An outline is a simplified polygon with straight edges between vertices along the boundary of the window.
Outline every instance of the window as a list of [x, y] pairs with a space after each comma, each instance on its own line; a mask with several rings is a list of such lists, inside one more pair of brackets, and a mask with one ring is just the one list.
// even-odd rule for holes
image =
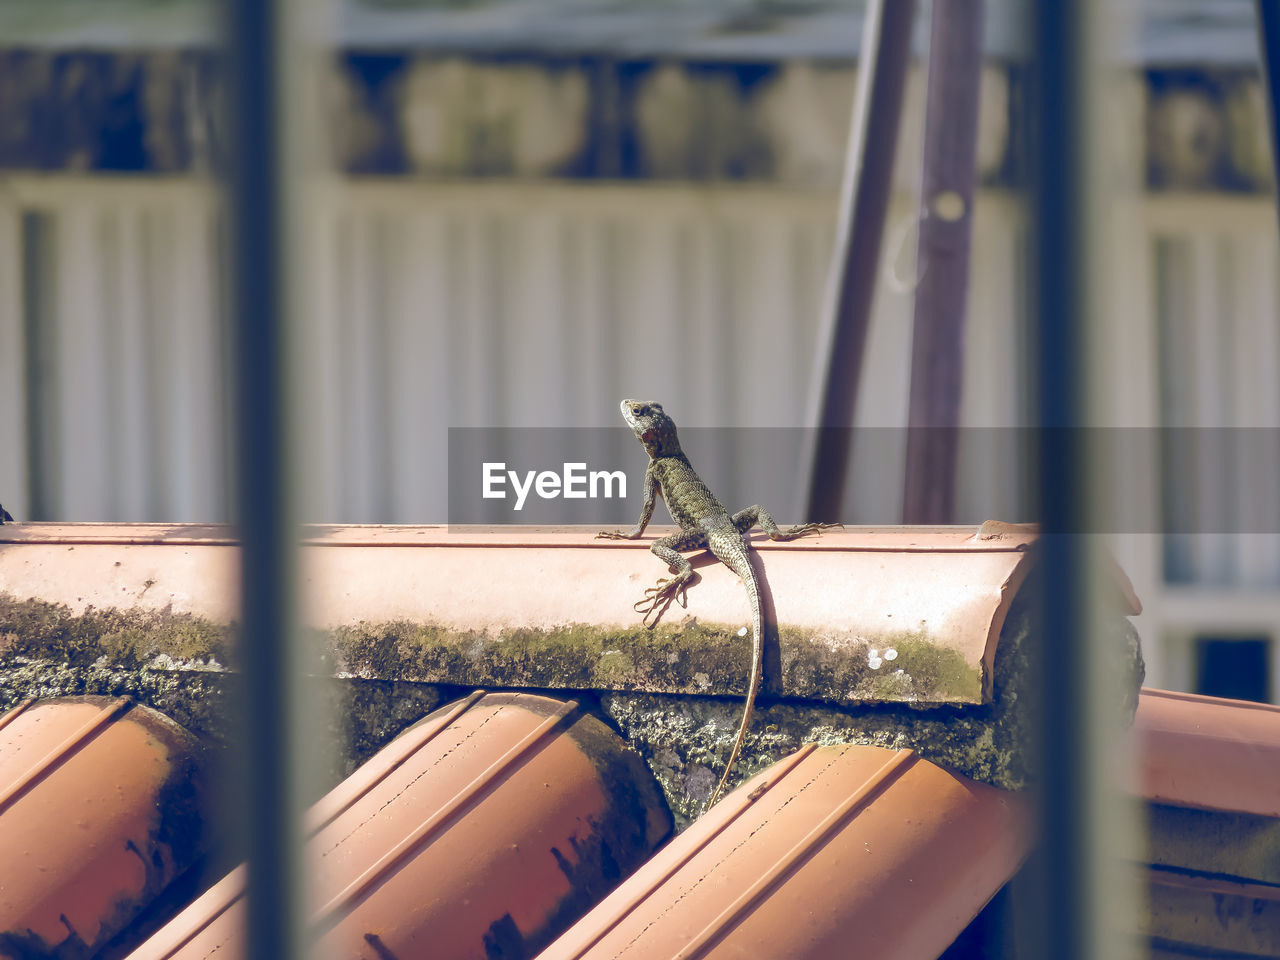
[[1272, 696], [1271, 683], [1272, 639], [1264, 636], [1217, 637], [1200, 635], [1195, 642], [1195, 690], [1199, 693], [1214, 696], [1270, 703]]

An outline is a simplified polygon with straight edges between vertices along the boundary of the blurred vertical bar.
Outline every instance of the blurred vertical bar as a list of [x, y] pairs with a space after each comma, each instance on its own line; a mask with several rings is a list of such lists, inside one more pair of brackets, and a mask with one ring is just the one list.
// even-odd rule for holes
[[1041, 921], [1035, 925], [1043, 939], [1031, 953], [1049, 960], [1086, 960], [1092, 922], [1085, 883], [1094, 866], [1089, 861], [1087, 783], [1092, 775], [1084, 732], [1083, 587], [1078, 533], [1082, 528], [1082, 471], [1076, 426], [1080, 405], [1084, 266], [1081, 203], [1086, 186], [1079, 161], [1085, 129], [1083, 71], [1086, 64], [1084, 14], [1079, 4], [1034, 4], [1031, 116], [1034, 171], [1032, 189], [1034, 282], [1032, 322], [1038, 333], [1034, 362], [1040, 427], [1036, 478], [1043, 535], [1041, 542], [1040, 683], [1042, 728], [1039, 746], [1043, 769], [1037, 905]]
[[301, 814], [299, 661], [296, 655], [296, 472], [293, 457], [291, 365], [297, 278], [291, 240], [296, 237], [302, 149], [298, 126], [307, 115], [291, 97], [299, 87], [295, 50], [300, 41], [292, 0], [232, 0], [228, 5], [230, 94], [227, 121], [231, 133], [229, 229], [230, 317], [237, 459], [234, 510], [242, 546], [242, 626], [237, 649], [244, 687], [238, 742], [238, 828], [248, 854], [247, 956], [253, 960], [291, 960], [302, 955], [300, 875]]
[[811, 467], [802, 519], [840, 520], [849, 455], [855, 403], [876, 284], [884, 222], [889, 203], [902, 102], [910, 56], [915, 0], [868, 0], [858, 55], [858, 78], [849, 137], [835, 243], [818, 340], [823, 368], [810, 422], [819, 427], [806, 461]]
[[1089, 812], [1082, 789], [1089, 775], [1083, 711], [1084, 691], [1081, 602], [1084, 597], [1077, 532], [1081, 529], [1080, 461], [1075, 426], [1080, 405], [1082, 288], [1084, 277], [1079, 203], [1084, 189], [1076, 146], [1084, 127], [1081, 76], [1085, 61], [1082, 13], [1077, 4], [1035, 4], [1033, 18], [1033, 69], [1031, 112], [1034, 169], [1032, 189], [1034, 282], [1032, 322], [1039, 334], [1033, 366], [1038, 386], [1039, 443], [1036, 479], [1043, 536], [1041, 540], [1040, 682], [1042, 729], [1039, 747], [1043, 770], [1037, 903], [1040, 920], [1035, 926], [1043, 939], [1032, 953], [1048, 960], [1085, 960], [1091, 920], [1084, 884], [1092, 866], [1088, 861]]
[[1099, 384], [1090, 376], [1116, 321], [1106, 289], [1112, 196], [1119, 182], [1105, 127], [1105, 96], [1116, 71], [1110, 51], [1127, 5], [1085, 0], [1079, 3], [1034, 3], [1030, 109], [1034, 275], [1031, 308], [1039, 430], [1036, 481], [1043, 534], [1040, 542], [1038, 659], [1041, 730], [1039, 746], [1041, 834], [1031, 874], [1036, 886], [1028, 929], [1036, 945], [1025, 953], [1048, 960], [1100, 960], [1133, 955], [1139, 928], [1135, 893], [1137, 826], [1112, 777], [1122, 718], [1117, 677], [1118, 643], [1103, 610], [1102, 558], [1095, 544], [1098, 505], [1106, 483], [1089, 428], [1100, 421]]
[[23, 455], [27, 434], [27, 342], [23, 297], [24, 271], [23, 216], [19, 205], [7, 194], [0, 197], [0, 409], [5, 413], [0, 422], [0, 482], [0, 501], [12, 515], [23, 520], [30, 517], [27, 457]]
[[[1266, 94], [1266, 112], [1272, 155], [1273, 182], [1280, 191], [1280, 117], [1276, 114], [1280, 105], [1280, 0], [1255, 0], [1257, 19], [1262, 77]], [[1276, 212], [1280, 215], [1280, 202]]]

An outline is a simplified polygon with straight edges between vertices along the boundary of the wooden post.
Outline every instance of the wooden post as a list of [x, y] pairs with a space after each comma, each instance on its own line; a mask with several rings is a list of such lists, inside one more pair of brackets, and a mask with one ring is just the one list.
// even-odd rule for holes
[[859, 54], [859, 72], [841, 198], [837, 238], [818, 343], [826, 362], [813, 420], [819, 428], [812, 451], [805, 519], [840, 520], [856, 395], [874, 293], [884, 221], [887, 212], [915, 7], [915, 0], [869, 0]]
[[923, 165], [923, 206], [919, 228], [917, 270], [922, 274], [916, 291], [903, 514], [904, 523], [944, 524], [953, 523], [960, 406], [963, 386], [964, 342], [969, 276], [984, 11], [984, 0], [951, 0], [933, 5]]

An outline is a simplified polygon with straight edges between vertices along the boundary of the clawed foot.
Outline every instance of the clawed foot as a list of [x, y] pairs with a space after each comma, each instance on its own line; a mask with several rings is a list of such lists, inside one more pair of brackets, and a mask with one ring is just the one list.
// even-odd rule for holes
[[630, 535], [623, 531], [619, 530], [607, 530], [598, 532], [595, 537], [597, 539], [603, 539], [620, 540], [633, 539]]
[[843, 523], [833, 523], [811, 522], [792, 527], [782, 532], [784, 539], [794, 539], [812, 533], [820, 533], [827, 530], [844, 529]]
[[643, 614], [642, 621], [646, 627], [653, 628], [674, 600], [678, 600], [682, 608], [687, 608], [687, 590], [691, 577], [675, 577], [670, 579], [665, 578], [658, 580], [654, 586], [645, 590], [644, 597], [633, 605], [633, 609]]

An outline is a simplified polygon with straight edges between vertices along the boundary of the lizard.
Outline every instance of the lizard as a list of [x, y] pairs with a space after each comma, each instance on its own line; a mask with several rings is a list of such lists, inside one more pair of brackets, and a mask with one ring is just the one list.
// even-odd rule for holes
[[679, 530], [652, 543], [649, 550], [666, 563], [671, 577], [658, 580], [633, 607], [643, 615], [644, 626], [652, 628], [674, 599], [687, 606], [687, 588], [698, 576], [681, 552], [706, 548], [744, 582], [751, 610], [752, 663], [742, 719], [724, 772], [708, 803], [708, 808], [716, 803], [728, 781], [749, 727], [763, 668], [763, 616], [759, 578], [752, 564], [747, 534], [757, 523], [771, 540], [784, 541], [843, 526], [837, 523], [806, 523], [783, 530], [759, 504], [731, 515], [696, 473], [680, 445], [675, 424], [657, 402], [626, 399], [620, 405], [623, 418], [650, 457], [643, 481], [643, 505], [639, 521], [629, 530], [600, 531], [598, 538], [628, 540], [639, 539], [652, 517], [657, 497], [661, 496]]

